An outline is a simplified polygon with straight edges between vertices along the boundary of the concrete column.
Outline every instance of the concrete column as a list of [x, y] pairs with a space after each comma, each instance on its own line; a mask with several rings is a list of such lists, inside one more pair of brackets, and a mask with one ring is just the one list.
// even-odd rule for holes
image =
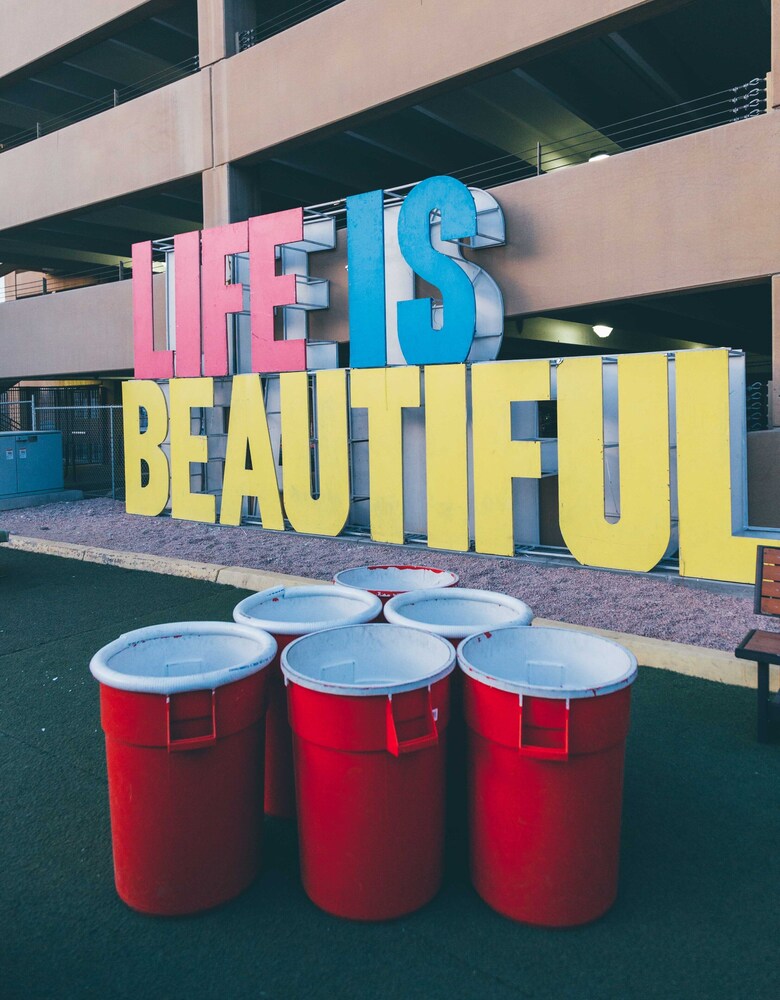
[[780, 0], [771, 0], [771, 73], [768, 82], [768, 91], [767, 98], [769, 107], [780, 108]]
[[232, 55], [237, 51], [235, 37], [237, 32], [254, 27], [257, 19], [255, 0], [198, 0], [198, 21], [200, 60], [201, 66], [206, 66]]
[[244, 220], [260, 212], [260, 207], [252, 185], [251, 179], [246, 171], [230, 164], [221, 164], [202, 173], [203, 192], [204, 228], [210, 228]]
[[772, 286], [772, 381], [769, 386], [769, 427], [780, 427], [780, 274], [776, 274], [771, 278]]

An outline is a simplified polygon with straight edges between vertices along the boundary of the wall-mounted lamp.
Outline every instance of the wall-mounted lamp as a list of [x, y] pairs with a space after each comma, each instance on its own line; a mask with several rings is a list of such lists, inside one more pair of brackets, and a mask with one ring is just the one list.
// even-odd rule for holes
[[614, 329], [610, 326], [599, 324], [592, 327], [593, 332], [600, 338], [608, 338]]
[[588, 162], [592, 162], [608, 158], [611, 154], [601, 151], [595, 153], [589, 157]]

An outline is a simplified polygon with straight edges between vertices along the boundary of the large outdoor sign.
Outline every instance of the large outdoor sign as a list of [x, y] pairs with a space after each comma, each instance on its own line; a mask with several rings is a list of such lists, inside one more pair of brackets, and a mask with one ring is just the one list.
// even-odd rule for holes
[[[570, 551], [584, 565], [645, 572], [678, 547], [683, 576], [747, 582], [753, 578], [756, 544], [780, 542], [780, 532], [747, 528], [744, 386], [744, 358], [727, 350], [498, 362], [503, 310], [500, 291], [487, 273], [461, 251], [504, 242], [503, 218], [495, 198], [441, 176], [415, 186], [401, 204], [389, 204], [381, 191], [347, 199], [350, 369], [320, 366], [307, 335], [307, 312], [328, 306], [327, 282], [310, 274], [309, 257], [336, 244], [334, 221], [293, 210], [174, 238], [174, 300], [166, 349], [155, 349], [151, 244], [134, 246], [133, 278], [136, 379], [123, 385], [127, 512], [156, 516], [169, 505], [173, 517], [237, 525], [251, 498], [265, 528], [335, 536], [363, 516], [374, 540], [402, 544], [411, 519], [430, 547], [508, 556], [538, 535], [538, 483], [544, 475], [558, 474], [560, 531]], [[557, 440], [538, 437], [537, 403], [557, 399]], [[415, 274], [441, 292], [442, 302], [415, 297]], [[219, 465], [219, 489], [196, 478], [194, 470]], [[365, 473], [364, 497], [356, 496], [355, 478]], [[220, 408], [224, 423], [207, 419]]]

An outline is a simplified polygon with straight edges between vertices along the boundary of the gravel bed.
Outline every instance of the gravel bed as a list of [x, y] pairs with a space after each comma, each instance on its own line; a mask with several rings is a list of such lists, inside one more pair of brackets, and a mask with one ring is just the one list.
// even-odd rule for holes
[[540, 565], [509, 558], [490, 558], [306, 536], [247, 527], [209, 525], [160, 517], [126, 515], [122, 501], [93, 499], [0, 512], [0, 528], [16, 534], [225, 565], [240, 566], [328, 579], [339, 569], [368, 564], [411, 564], [435, 566], [457, 572], [462, 586], [494, 590], [521, 598], [539, 617], [732, 651], [750, 627], [780, 630], [780, 622], [752, 614], [752, 596], [735, 596], [652, 578], [567, 566]]

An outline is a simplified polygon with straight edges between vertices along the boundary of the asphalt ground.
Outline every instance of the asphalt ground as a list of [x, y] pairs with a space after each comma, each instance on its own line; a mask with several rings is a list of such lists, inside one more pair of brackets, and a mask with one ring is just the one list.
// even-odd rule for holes
[[190, 918], [149, 918], [133, 912], [117, 898], [113, 884], [103, 739], [99, 724], [98, 689], [87, 668], [94, 651], [126, 630], [163, 621], [231, 618], [232, 608], [246, 593], [230, 587], [0, 549], [0, 996], [7, 998], [321, 998], [463, 1000], [647, 998], [768, 998], [777, 996], [778, 886], [780, 882], [780, 746], [754, 743], [754, 692], [643, 667], [633, 690], [632, 725], [627, 751], [620, 895], [609, 914], [587, 927], [557, 932], [516, 924], [490, 911], [470, 886], [461, 843], [449, 844], [443, 889], [433, 902], [413, 916], [382, 924], [360, 924], [329, 917], [308, 901], [298, 879], [296, 834], [291, 823], [267, 823], [264, 872], [248, 892], [217, 910]]

